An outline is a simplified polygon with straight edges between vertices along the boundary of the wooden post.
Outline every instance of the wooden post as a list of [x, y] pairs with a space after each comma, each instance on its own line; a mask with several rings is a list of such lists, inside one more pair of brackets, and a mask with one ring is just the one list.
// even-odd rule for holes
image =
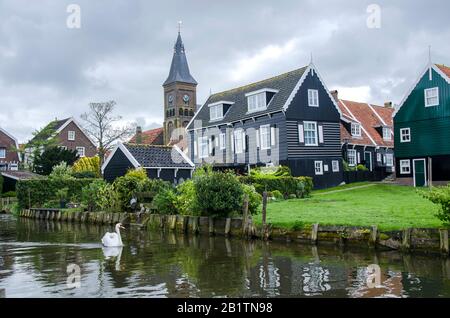
[[409, 250], [411, 247], [411, 228], [408, 228], [403, 231], [402, 244], [402, 249], [407, 250]]
[[378, 239], [378, 230], [376, 225], [374, 225], [371, 230], [369, 240], [369, 245], [374, 246], [376, 246]]
[[312, 225], [311, 239], [311, 243], [313, 244], [317, 244], [318, 238], [318, 232], [319, 224], [317, 223]]
[[448, 230], [446, 229], [441, 229], [439, 230], [440, 238], [440, 247], [441, 253], [448, 255], [449, 253], [449, 245]]
[[231, 228], [231, 218], [226, 218], [225, 229], [224, 233], [226, 237], [230, 236]]
[[199, 230], [199, 217], [196, 216], [194, 217], [193, 218], [192, 230], [194, 234], [198, 234]]
[[263, 192], [262, 203], [262, 223], [264, 229], [266, 225], [266, 221], [267, 205], [267, 192], [265, 191]]
[[248, 207], [248, 197], [247, 193], [244, 197], [243, 208], [243, 232], [244, 236], [248, 236], [249, 232], [249, 226]]
[[213, 217], [209, 217], [208, 222], [209, 220], [209, 235], [212, 236], [213, 236], [215, 231], [214, 226], [214, 221]]

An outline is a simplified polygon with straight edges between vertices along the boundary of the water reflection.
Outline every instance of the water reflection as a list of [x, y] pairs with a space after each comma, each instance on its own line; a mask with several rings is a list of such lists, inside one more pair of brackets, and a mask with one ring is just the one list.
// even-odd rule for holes
[[[125, 247], [105, 248], [99, 243], [102, 235], [113, 228], [80, 224], [58, 223], [25, 219], [17, 220], [9, 216], [0, 216], [0, 288], [6, 288], [6, 297], [241, 297], [450, 297], [450, 260], [421, 256], [406, 256], [396, 252], [356, 251], [333, 246], [315, 246], [286, 243], [247, 242], [217, 237], [180, 236], [173, 233], [149, 232], [131, 228], [122, 234]], [[67, 288], [67, 268], [68, 264], [77, 264], [81, 270], [81, 288]], [[369, 288], [367, 284], [368, 264], [377, 264], [381, 267], [380, 288]]]

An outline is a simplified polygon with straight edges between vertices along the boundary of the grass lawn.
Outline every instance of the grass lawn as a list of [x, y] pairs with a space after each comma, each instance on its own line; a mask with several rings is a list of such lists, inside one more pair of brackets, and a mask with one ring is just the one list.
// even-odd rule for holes
[[[370, 183], [356, 183], [352, 186], [362, 188], [353, 189], [348, 185], [325, 190], [314, 191], [311, 198], [290, 200], [269, 203], [267, 210], [267, 222], [272, 223], [275, 227], [296, 228], [317, 223], [324, 225], [334, 225], [367, 226], [376, 225], [382, 230], [395, 230], [410, 227], [422, 227], [426, 228], [442, 226], [441, 221], [436, 218], [435, 214], [438, 210], [438, 206], [423, 198], [416, 192], [416, 188], [386, 184], [377, 184], [366, 186]], [[261, 224], [261, 214], [253, 217], [257, 224]], [[345, 191], [327, 193], [327, 192], [346, 189]]]

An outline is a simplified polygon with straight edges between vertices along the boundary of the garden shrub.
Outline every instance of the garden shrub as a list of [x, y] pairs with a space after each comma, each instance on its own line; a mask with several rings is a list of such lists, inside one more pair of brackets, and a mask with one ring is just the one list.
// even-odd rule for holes
[[178, 185], [176, 189], [177, 191], [177, 199], [175, 203], [178, 213], [185, 215], [190, 215], [194, 216], [199, 214], [200, 210], [197, 203], [196, 199], [196, 195], [194, 181], [191, 179], [184, 182]]
[[14, 191], [10, 191], [3, 193], [1, 196], [2, 198], [15, 197], [17, 196], [17, 193]]
[[90, 171], [83, 171], [79, 172], [74, 172], [73, 171], [72, 176], [79, 179], [88, 178], [94, 178], [98, 177], [94, 172]]
[[168, 189], [164, 189], [156, 195], [153, 201], [156, 208], [159, 214], [177, 214], [177, 210], [176, 205], [177, 197], [174, 190], [170, 188], [166, 188]]
[[362, 164], [358, 164], [356, 168], [357, 171], [367, 171], [369, 170], [366, 166]]
[[220, 173], [222, 172], [208, 172], [204, 174], [195, 176], [194, 180], [195, 194], [200, 212], [204, 215], [222, 217], [227, 217], [234, 212], [241, 211], [242, 207], [242, 202], [244, 190], [236, 176], [230, 172]]
[[272, 192], [276, 190], [280, 191], [284, 197], [288, 197], [291, 194], [295, 194], [301, 198], [309, 196], [313, 188], [312, 178], [308, 177], [292, 177], [290, 176], [278, 177], [272, 174], [265, 175], [252, 176], [244, 177], [240, 177], [239, 179], [242, 183], [247, 184], [253, 184], [257, 192], [261, 194], [265, 191]]
[[51, 179], [56, 180], [70, 180], [75, 178], [72, 175], [73, 171], [71, 167], [66, 164], [68, 163], [64, 162], [62, 162], [57, 165], [54, 166], [49, 176], [47, 176]]
[[440, 205], [439, 211], [436, 215], [437, 218], [442, 221], [445, 226], [450, 226], [450, 184], [446, 185], [448, 186], [442, 187], [435, 187], [428, 191], [424, 190], [419, 190], [421, 195], [425, 198], [436, 204]]
[[74, 163], [73, 168], [74, 176], [78, 176], [77, 175], [82, 177], [88, 175], [91, 177], [99, 177], [101, 176], [100, 157], [96, 156], [92, 157], [83, 157], [79, 159]]
[[90, 211], [91, 212], [99, 209], [100, 205], [100, 199], [101, 201], [100, 194], [101, 188], [105, 186], [106, 182], [104, 180], [98, 179], [100, 180], [96, 180], [83, 188], [82, 190], [81, 199], [82, 204], [86, 206], [89, 212]]
[[278, 190], [274, 190], [272, 193], [273, 198], [275, 198], [277, 200], [283, 200], [284, 198], [283, 194]]
[[243, 188], [244, 194], [248, 196], [248, 206], [250, 214], [256, 214], [259, 212], [258, 210], [262, 202], [262, 196], [257, 192], [256, 191], [254, 186], [250, 185], [243, 184], [242, 186]]
[[288, 198], [291, 199], [296, 199], [297, 197], [297, 195], [295, 194], [290, 194]]
[[20, 208], [38, 207], [42, 207], [45, 202], [53, 200], [57, 200], [56, 194], [57, 190], [64, 188], [68, 188], [68, 192], [72, 197], [81, 198], [82, 189], [97, 179], [77, 179], [73, 178], [69, 179], [47, 178], [39, 178], [41, 179], [21, 180], [18, 181], [16, 191]]

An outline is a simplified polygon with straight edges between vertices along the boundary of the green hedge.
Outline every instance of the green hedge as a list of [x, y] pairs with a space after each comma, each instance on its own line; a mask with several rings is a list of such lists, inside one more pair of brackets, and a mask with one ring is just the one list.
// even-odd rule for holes
[[59, 189], [68, 188], [68, 192], [71, 198], [74, 197], [81, 198], [82, 188], [98, 179], [80, 179], [54, 180], [46, 178], [44, 179], [40, 179], [24, 180], [18, 181], [16, 191], [20, 208], [41, 207], [48, 201], [57, 199], [56, 193]]
[[265, 191], [271, 192], [277, 190], [281, 192], [286, 198], [293, 194], [297, 195], [299, 197], [307, 197], [310, 195], [313, 188], [313, 182], [311, 177], [301, 177], [281, 176], [281, 177], [273, 175], [260, 175], [256, 176], [250, 176], [240, 177], [240, 181], [246, 184], [253, 184], [257, 192], [261, 194]]

